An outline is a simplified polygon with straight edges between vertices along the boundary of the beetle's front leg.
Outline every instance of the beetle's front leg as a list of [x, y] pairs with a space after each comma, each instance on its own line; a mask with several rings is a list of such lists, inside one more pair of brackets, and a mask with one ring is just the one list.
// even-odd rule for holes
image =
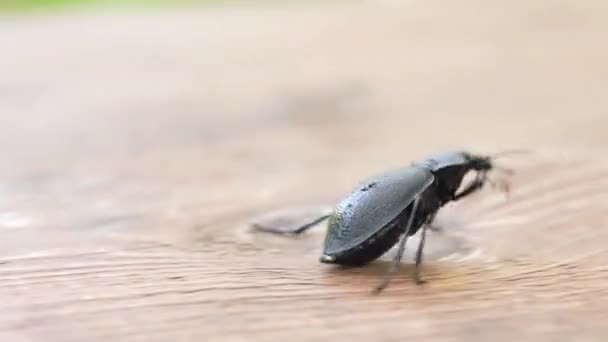
[[456, 201], [461, 199], [481, 189], [485, 184], [487, 180], [487, 176], [485, 172], [481, 172], [479, 173], [478, 173], [474, 181], [470, 184], [462, 191], [458, 194], [454, 194], [453, 200]]

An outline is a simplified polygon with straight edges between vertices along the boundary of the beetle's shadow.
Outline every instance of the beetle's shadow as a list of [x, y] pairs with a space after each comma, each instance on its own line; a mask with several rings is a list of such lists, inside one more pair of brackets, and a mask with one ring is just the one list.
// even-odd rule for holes
[[[477, 246], [467, 239], [465, 235], [442, 232], [429, 232], [427, 236], [427, 243], [424, 250], [424, 258], [421, 270], [421, 275], [429, 284], [459, 275], [462, 270], [462, 261], [473, 259], [483, 259], [484, 255]], [[341, 266], [335, 265], [328, 267], [324, 270], [324, 281], [330, 286], [355, 288], [370, 291], [384, 280], [386, 275], [392, 264], [396, 249], [395, 247], [380, 258], [364, 266]], [[397, 272], [393, 276], [390, 286], [405, 286], [414, 285], [415, 262], [414, 257], [421, 236], [417, 234], [409, 238], [403, 258]]]
[[[386, 279], [387, 271], [391, 268], [392, 261], [384, 260], [377, 260], [369, 264], [361, 267], [351, 266], [333, 266], [326, 269], [324, 273], [324, 281], [325, 285], [341, 289], [349, 289], [358, 293], [361, 291], [372, 293], [374, 289]], [[415, 265], [408, 263], [402, 263], [396, 273], [392, 275], [390, 287], [394, 286], [399, 287], [408, 286], [417, 289], [422, 289], [426, 284], [419, 286], [415, 283], [414, 279]], [[452, 267], [456, 267], [456, 265], [434, 265], [424, 265], [421, 271], [421, 276], [430, 284], [442, 278], [438, 275], [446, 273], [453, 273]]]

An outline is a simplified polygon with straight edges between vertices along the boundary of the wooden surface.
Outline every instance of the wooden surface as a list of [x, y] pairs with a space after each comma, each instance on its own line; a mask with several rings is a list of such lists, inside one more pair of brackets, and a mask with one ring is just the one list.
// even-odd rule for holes
[[[0, 234], [0, 341], [293, 341], [324, 340], [379, 341], [605, 341], [608, 337], [608, 172], [607, 25], [605, 1], [557, 2], [553, 1], [471, 2], [398, 2], [236, 7], [167, 12], [72, 13], [4, 18], [0, 24]], [[506, 148], [532, 148], [532, 154], [504, 159], [501, 164], [517, 169], [510, 198], [489, 189], [471, 199], [446, 208], [438, 219], [446, 232], [430, 234], [424, 271], [430, 283], [418, 288], [410, 280], [411, 253], [393, 285], [379, 297], [368, 294], [386, 269], [388, 256], [363, 269], [339, 269], [317, 262], [324, 227], [298, 238], [253, 234], [247, 227], [254, 220], [284, 219], [303, 220], [331, 205], [361, 179], [432, 152], [461, 147], [486, 153]]]

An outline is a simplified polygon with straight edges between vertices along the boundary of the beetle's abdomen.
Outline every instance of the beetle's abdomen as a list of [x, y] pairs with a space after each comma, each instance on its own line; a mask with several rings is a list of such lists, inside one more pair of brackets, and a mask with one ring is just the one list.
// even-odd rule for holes
[[398, 229], [389, 229], [386, 233], [377, 237], [373, 237], [362, 244], [351, 249], [335, 255], [323, 255], [321, 262], [334, 264], [354, 266], [362, 266], [378, 258], [388, 251], [398, 242], [402, 232]]
[[[360, 266], [368, 263], [379, 257], [389, 251], [398, 241], [407, 228], [407, 224], [409, 220], [413, 206], [413, 202], [395, 218], [376, 233], [360, 244], [349, 249], [332, 254], [325, 250], [326, 254], [322, 255], [320, 261], [326, 263]], [[420, 202], [411, 227], [407, 236], [415, 235], [429, 217], [433, 216], [439, 208], [435, 187], [430, 187], [420, 195]], [[339, 224], [333, 229], [339, 229], [340, 221], [332, 218], [329, 224]]]
[[432, 183], [434, 178], [430, 171], [422, 167], [410, 166], [388, 172], [370, 179], [358, 187], [338, 204], [329, 222], [323, 248], [323, 253], [328, 256], [337, 256], [335, 261], [328, 257], [322, 259], [326, 261], [337, 262], [337, 258], [346, 259], [350, 256], [354, 257], [357, 264], [378, 256], [387, 251], [398, 239], [399, 232], [394, 235], [388, 233], [395, 227], [401, 226], [400, 222], [415, 198], [423, 192]]
[[384, 254], [392, 248], [398, 241], [405, 228], [400, 226], [400, 223], [409, 216], [409, 210], [406, 211], [382, 230], [361, 244], [348, 250], [336, 254], [330, 255], [324, 254], [319, 261], [326, 263], [355, 266], [362, 266], [376, 259]]

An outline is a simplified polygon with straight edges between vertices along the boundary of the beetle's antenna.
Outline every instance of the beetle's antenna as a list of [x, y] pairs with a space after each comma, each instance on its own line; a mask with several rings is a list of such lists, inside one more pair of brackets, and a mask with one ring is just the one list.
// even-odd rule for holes
[[511, 149], [509, 150], [505, 150], [494, 154], [489, 156], [491, 159], [495, 159], [500, 158], [505, 156], [521, 154], [528, 154], [533, 152], [532, 150], [520, 149]]
[[498, 165], [493, 164], [492, 167], [492, 168], [505, 174], [508, 176], [512, 176], [515, 174], [515, 170], [513, 169]]

